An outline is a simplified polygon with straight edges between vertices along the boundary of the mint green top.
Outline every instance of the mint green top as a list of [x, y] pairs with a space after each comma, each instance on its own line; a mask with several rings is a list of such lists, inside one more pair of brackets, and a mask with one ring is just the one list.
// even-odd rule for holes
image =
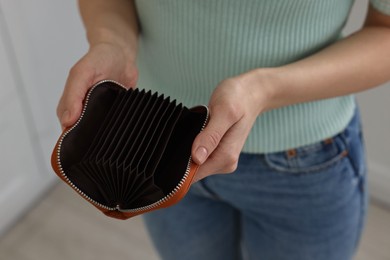
[[[170, 96], [190, 107], [199, 104], [207, 104], [213, 90], [221, 80], [256, 68], [281, 66], [306, 57], [337, 41], [340, 37], [354, 0], [172, 0], [136, 0], [141, 29], [138, 65], [140, 76], [138, 86], [144, 88], [151, 89]], [[269, 111], [259, 116], [246, 142], [243, 151], [253, 153], [264, 153], [284, 150], [305, 145], [325, 139], [336, 134], [346, 127], [355, 110], [354, 96], [344, 96], [315, 102], [303, 103]], [[374, 7], [383, 12], [390, 14], [390, 0], [371, 0]]]

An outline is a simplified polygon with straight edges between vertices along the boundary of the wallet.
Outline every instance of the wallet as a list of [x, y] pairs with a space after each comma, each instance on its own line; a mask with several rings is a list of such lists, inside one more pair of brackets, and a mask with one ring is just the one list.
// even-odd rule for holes
[[84, 101], [81, 116], [74, 125], [64, 130], [54, 148], [51, 160], [52, 166], [57, 175], [85, 199], [108, 216], [120, 219], [126, 219], [146, 212], [173, 205], [182, 199], [185, 195], [199, 166], [191, 160], [191, 147], [195, 138], [207, 124], [209, 113], [207, 106], [199, 106], [188, 108], [161, 94], [139, 89], [127, 89], [115, 81], [104, 80], [91, 87]]

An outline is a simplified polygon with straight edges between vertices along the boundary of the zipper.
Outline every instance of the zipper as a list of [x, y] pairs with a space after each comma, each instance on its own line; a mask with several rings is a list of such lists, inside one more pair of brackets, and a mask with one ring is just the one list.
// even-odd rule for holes
[[[189, 176], [192, 158], [190, 155], [187, 165], [185, 173], [183, 177], [180, 181], [178, 185], [167, 195], [156, 202], [149, 205], [133, 209], [121, 209], [119, 205], [115, 207], [109, 207], [98, 202], [93, 199], [86, 194], [77, 187], [68, 177], [62, 167], [60, 159], [60, 152], [64, 138], [79, 124], [83, 117], [85, 113], [91, 94], [96, 86], [108, 82], [116, 84], [121, 87], [127, 89], [125, 86], [113, 80], [102, 80], [93, 85], [89, 91], [86, 97], [84, 106], [80, 117], [76, 123], [61, 136], [57, 150], [57, 165], [59, 166], [59, 170], [61, 174], [67, 183], [69, 185], [78, 193], [84, 198], [88, 201], [94, 205], [107, 210], [114, 211], [133, 213], [143, 211], [150, 210], [159, 206], [164, 203], [172, 197], [178, 192], [185, 182]], [[206, 117], [201, 128], [201, 132], [203, 131], [208, 121], [209, 117], [209, 110], [207, 106], [203, 105], [207, 110]]]

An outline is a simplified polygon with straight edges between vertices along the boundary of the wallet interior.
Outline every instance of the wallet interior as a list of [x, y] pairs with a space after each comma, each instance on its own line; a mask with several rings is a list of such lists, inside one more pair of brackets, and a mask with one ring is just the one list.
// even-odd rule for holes
[[104, 81], [91, 89], [85, 101], [83, 113], [77, 123], [64, 134], [58, 151], [60, 167], [65, 178], [72, 185], [83, 193], [90, 201], [110, 209], [127, 210], [145, 207], [162, 200], [178, 188], [185, 177], [191, 160], [191, 149], [193, 141], [198, 133], [203, 129], [208, 117], [208, 109], [204, 106], [200, 106], [189, 109], [165, 96], [137, 89], [126, 89], [111, 81]]

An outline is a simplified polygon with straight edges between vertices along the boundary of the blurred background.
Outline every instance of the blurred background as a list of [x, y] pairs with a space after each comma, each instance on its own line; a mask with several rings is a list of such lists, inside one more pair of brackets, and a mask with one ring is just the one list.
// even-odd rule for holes
[[[108, 218], [88, 204], [58, 179], [52, 171], [49, 163], [51, 151], [60, 133], [60, 128], [54, 112], [70, 67], [87, 51], [86, 40], [75, 1], [51, 0], [0, 0], [0, 165], [0, 259], [12, 260], [87, 259], [99, 260], [120, 257], [124, 259], [158, 259], [145, 232], [141, 218], [137, 217], [127, 221], [120, 221]], [[390, 152], [390, 84], [387, 85], [358, 95], [364, 124], [369, 170], [369, 183], [371, 198], [367, 225], [358, 254], [357, 260], [390, 260]], [[348, 34], [359, 28], [366, 11], [367, 0], [356, 0], [352, 16], [344, 31]]]

